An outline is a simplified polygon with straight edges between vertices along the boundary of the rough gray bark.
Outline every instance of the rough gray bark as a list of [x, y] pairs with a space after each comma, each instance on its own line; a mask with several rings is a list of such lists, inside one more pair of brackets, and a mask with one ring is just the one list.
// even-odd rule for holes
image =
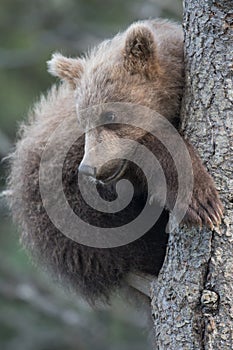
[[154, 320], [154, 339], [155, 349], [177, 350], [182, 349], [210, 349], [233, 350], [233, 224], [232, 220], [233, 184], [233, 178], [232, 174], [233, 164], [232, 155], [233, 117], [233, 1], [184, 0], [185, 61], [186, 65], [186, 87], [183, 102], [183, 123], [182, 128], [184, 133], [198, 150], [203, 161], [214, 178], [225, 208], [225, 218], [220, 228], [212, 231], [205, 229], [180, 230], [170, 235], [168, 250], [165, 264], [158, 279], [153, 283], [152, 294], [152, 308]]

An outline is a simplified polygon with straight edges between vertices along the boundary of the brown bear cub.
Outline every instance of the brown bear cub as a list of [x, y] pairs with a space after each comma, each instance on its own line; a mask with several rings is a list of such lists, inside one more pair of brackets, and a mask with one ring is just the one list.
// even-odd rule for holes
[[[91, 116], [82, 117], [82, 111], [93, 106], [111, 103], [126, 103], [145, 107], [162, 115], [177, 128], [179, 127], [179, 113], [184, 83], [183, 38], [181, 26], [164, 20], [149, 20], [133, 24], [124, 32], [102, 43], [82, 58], [67, 58], [55, 53], [48, 64], [50, 73], [62, 79], [62, 83], [57, 87], [52, 87], [47, 97], [43, 97], [30, 114], [29, 121], [21, 127], [20, 139], [16, 145], [16, 149], [11, 159], [11, 170], [8, 186], [12, 193], [10, 204], [14, 219], [22, 231], [21, 240], [34, 257], [57, 277], [70, 285], [89, 301], [107, 300], [116, 289], [123, 286], [129, 272], [138, 271], [158, 275], [164, 260], [168, 237], [166, 230], [170, 212], [176, 198], [177, 184], [176, 168], [166, 148], [158, 139], [148, 132], [133, 126], [114, 124], [103, 125], [85, 132]], [[145, 234], [128, 244], [110, 248], [93, 247], [81, 244], [63, 234], [52, 221], [44, 207], [40, 191], [39, 175], [41, 159], [47, 143], [54, 130], [66, 119], [71, 127], [62, 129], [62, 144], [57, 138], [57, 145], [54, 150], [54, 159], [70, 141], [72, 127], [77, 125], [84, 130], [68, 150], [63, 164], [62, 175], [63, 188], [67, 201], [75, 214], [98, 229], [123, 226], [138, 216], [144, 208], [149, 192], [144, 172], [135, 164], [128, 160], [118, 159], [113, 140], [131, 139], [143, 145], [153, 153], [160, 163], [165, 175], [167, 183], [166, 201], [159, 218]], [[194, 178], [192, 196], [183, 220], [183, 224], [212, 227], [220, 223], [222, 215], [222, 206], [213, 182], [189, 143], [184, 141], [191, 157]], [[116, 185], [119, 180], [126, 179], [132, 183], [135, 189], [131, 202], [123, 209], [116, 213], [103, 212], [92, 208], [84, 199], [80, 191], [78, 180], [79, 175], [91, 183], [95, 182], [99, 194], [103, 200], [111, 202], [116, 198]], [[93, 158], [103, 159], [110, 154], [113, 161], [100, 168], [93, 167]], [[98, 153], [96, 146], [104, 140], [107, 144], [104, 154]], [[52, 158], [47, 165], [48, 174], [52, 174], [56, 169]], [[159, 205], [159, 194], [154, 190], [152, 208]], [[112, 113], [104, 113], [101, 117], [111, 120]], [[47, 183], [53, 185], [53, 176], [48, 176]]]

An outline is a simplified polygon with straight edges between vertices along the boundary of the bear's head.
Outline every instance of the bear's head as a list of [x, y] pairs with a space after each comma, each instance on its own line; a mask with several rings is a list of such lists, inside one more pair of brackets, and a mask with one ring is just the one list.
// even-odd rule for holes
[[[127, 172], [129, 163], [123, 159], [128, 159], [128, 154], [134, 151], [131, 146], [122, 145], [122, 139], [131, 139], [137, 142], [145, 140], [145, 135], [149, 133], [142, 128], [114, 122], [115, 114], [113, 105], [120, 106], [124, 105], [143, 106], [160, 114], [173, 123], [178, 119], [184, 81], [183, 72], [183, 36], [181, 27], [170, 22], [159, 20], [136, 22], [126, 31], [117, 35], [113, 39], [105, 41], [90, 52], [86, 57], [78, 58], [67, 58], [56, 52], [48, 63], [50, 73], [67, 82], [74, 91], [76, 102], [77, 116], [78, 122], [85, 134], [85, 150], [83, 159], [79, 167], [80, 171], [102, 182], [108, 183], [120, 178]], [[103, 151], [97, 146], [104, 143]], [[95, 166], [96, 160], [103, 166]], [[147, 117], [142, 115], [142, 119]]]

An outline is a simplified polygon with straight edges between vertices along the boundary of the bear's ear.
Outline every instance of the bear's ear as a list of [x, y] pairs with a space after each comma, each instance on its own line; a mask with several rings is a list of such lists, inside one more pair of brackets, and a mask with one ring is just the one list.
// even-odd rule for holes
[[152, 29], [147, 25], [142, 23], [138, 23], [131, 26], [126, 33], [126, 38], [124, 50], [124, 65], [127, 71], [133, 74], [136, 73], [141, 73], [150, 74], [156, 67], [156, 44], [154, 34]]
[[69, 58], [65, 57], [59, 53], [54, 53], [52, 56], [51, 60], [47, 62], [48, 68], [48, 72], [57, 77], [62, 78], [60, 79], [67, 81], [74, 89], [77, 81], [81, 76], [83, 72], [83, 67], [82, 60], [77, 58]]

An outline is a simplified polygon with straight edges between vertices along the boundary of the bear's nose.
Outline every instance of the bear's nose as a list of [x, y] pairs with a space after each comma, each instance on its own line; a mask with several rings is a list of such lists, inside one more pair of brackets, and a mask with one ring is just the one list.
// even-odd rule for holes
[[79, 172], [82, 174], [96, 178], [96, 167], [93, 167], [89, 165], [83, 164], [85, 163], [80, 163], [79, 167], [78, 168]]

